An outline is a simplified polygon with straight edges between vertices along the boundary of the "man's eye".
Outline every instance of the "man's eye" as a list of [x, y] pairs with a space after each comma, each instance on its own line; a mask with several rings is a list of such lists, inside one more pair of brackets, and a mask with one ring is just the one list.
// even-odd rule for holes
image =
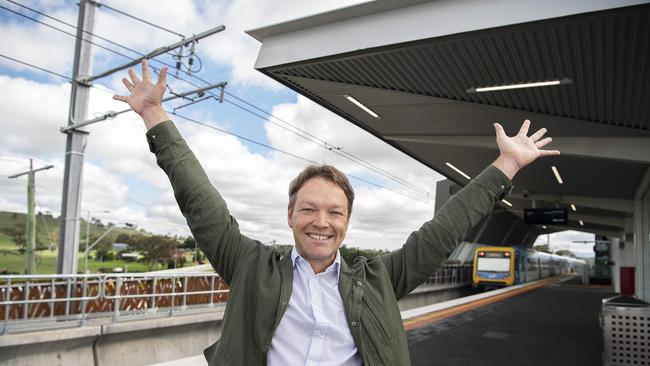
[[306, 212], [312, 212], [315, 210], [311, 208], [302, 208], [301, 211]]

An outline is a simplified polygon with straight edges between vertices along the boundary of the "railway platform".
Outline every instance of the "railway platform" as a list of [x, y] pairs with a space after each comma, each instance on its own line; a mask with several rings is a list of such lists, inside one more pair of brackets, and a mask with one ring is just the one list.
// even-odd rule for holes
[[543, 366], [552, 365], [592, 366], [602, 364], [603, 340], [599, 321], [602, 299], [616, 295], [610, 287], [596, 286], [583, 286], [574, 279], [566, 282], [544, 281], [533, 287], [526, 287], [494, 296], [483, 296], [474, 301], [467, 302], [409, 319], [405, 323], [413, 366], [435, 365], [440, 366], [471, 365], [496, 366], [511, 365]]

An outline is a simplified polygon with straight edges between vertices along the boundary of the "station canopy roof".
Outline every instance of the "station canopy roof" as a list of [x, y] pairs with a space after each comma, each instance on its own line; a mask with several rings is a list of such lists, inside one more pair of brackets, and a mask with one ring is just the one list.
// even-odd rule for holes
[[[561, 150], [562, 156], [542, 159], [516, 176], [513, 194], [507, 199], [512, 205], [498, 204], [520, 217], [524, 208], [531, 208], [533, 198], [537, 207], [564, 207], [568, 209], [570, 222], [568, 228], [614, 235], [623, 232], [633, 213], [634, 200], [650, 178], [650, 5], [647, 1], [553, 0], [542, 1], [528, 0], [385, 1], [379, 0], [249, 31], [250, 35], [263, 43], [255, 67], [267, 75], [346, 119], [461, 185], [468, 181], [445, 163], [450, 163], [473, 178], [497, 156], [493, 122], [500, 122], [509, 134], [514, 134], [524, 119], [532, 120], [531, 132], [545, 126], [554, 140], [547, 148]], [[475, 89], [485, 87], [561, 80], [560, 85], [480, 92]], [[374, 117], [350, 101], [347, 96], [353, 97], [379, 115]], [[551, 166], [556, 166], [564, 183], [558, 183]], [[550, 227], [549, 231], [564, 230], [568, 227]]]

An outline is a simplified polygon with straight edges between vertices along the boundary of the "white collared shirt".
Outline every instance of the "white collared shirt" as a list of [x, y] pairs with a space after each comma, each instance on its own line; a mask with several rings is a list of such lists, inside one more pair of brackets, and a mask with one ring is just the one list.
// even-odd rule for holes
[[338, 250], [334, 263], [321, 273], [315, 274], [310, 264], [300, 256], [294, 246], [291, 255], [293, 266], [293, 288], [287, 309], [280, 322], [274, 334], [268, 354], [268, 366], [282, 366], [343, 365], [358, 366], [362, 364], [362, 359], [355, 344], [348, 326], [342, 300], [338, 288], [341, 258]]

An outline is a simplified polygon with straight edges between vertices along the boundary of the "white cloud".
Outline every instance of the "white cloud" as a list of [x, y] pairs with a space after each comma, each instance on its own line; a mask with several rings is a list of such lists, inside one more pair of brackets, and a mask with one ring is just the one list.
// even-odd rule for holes
[[[544, 244], [548, 243], [550, 248], [554, 251], [563, 250], [569, 250], [580, 257], [593, 257], [594, 255], [593, 249], [595, 237], [593, 233], [580, 232], [578, 231], [568, 230], [545, 235], [540, 235], [536, 240], [535, 245]], [[583, 242], [585, 241], [592, 241], [592, 243], [575, 243], [578, 242]]]
[[[130, 222], [154, 232], [180, 234], [187, 233], [187, 227], [177, 207], [167, 179], [157, 166], [144, 138], [145, 130], [139, 118], [131, 112], [117, 118], [90, 126], [84, 173], [82, 210], [111, 210], [106, 214], [97, 214], [103, 221]], [[237, 138], [177, 119], [177, 124], [202, 163], [210, 179], [223, 195], [244, 233], [262, 241], [293, 242], [286, 222], [287, 190], [289, 181], [305, 166], [306, 162], [275, 152], [255, 152]], [[242, 31], [359, 2], [351, 0], [308, 2], [294, 0], [277, 3], [259, 0], [246, 0], [207, 2], [173, 1], [157, 2], [156, 6], [140, 1], [112, 0], [107, 4], [188, 35], [221, 24], [228, 26], [226, 31], [200, 42], [199, 51], [204, 60], [222, 65], [231, 74], [220, 76], [238, 86], [249, 86], [247, 93], [254, 95], [259, 87], [277, 89], [279, 85], [252, 68], [260, 44]], [[0, 155], [36, 157], [56, 164], [56, 168], [37, 175], [39, 205], [56, 213], [60, 210], [65, 135], [58, 131], [66, 122], [70, 87], [66, 82], [43, 83], [0, 75], [0, 109], [4, 112], [0, 125]], [[401, 194], [412, 195], [425, 199], [423, 195], [392, 180], [377, 174], [267, 122], [265, 132], [269, 142], [275, 147], [312, 160], [336, 165], [349, 174], [369, 179], [386, 187], [382, 189], [354, 180], [357, 198], [346, 243], [355, 246], [394, 249], [399, 247], [410, 233], [433, 216], [433, 196], [428, 204], [406, 198]], [[273, 113], [350, 154], [354, 154], [434, 194], [436, 181], [443, 177], [302, 96], [294, 103], [276, 105]], [[73, 39], [28, 23], [2, 20], [0, 27], [5, 40], [0, 51], [67, 75], [71, 67]], [[100, 8], [97, 13], [95, 32], [137, 50], [146, 51], [177, 41], [177, 37]], [[0, 179], [0, 210], [23, 211], [25, 206], [24, 181]], [[93, 90], [90, 99], [89, 116], [112, 110], [121, 110], [126, 106], [112, 100], [109, 94]], [[74, 23], [77, 8], [64, 1], [37, 2], [34, 6]], [[94, 47], [93, 70], [103, 70], [125, 60]], [[26, 164], [1, 159], [2, 174], [26, 170]], [[120, 79], [125, 73], [118, 73], [99, 82], [123, 92]], [[198, 109], [200, 119], [224, 127], [228, 121], [209, 119], [207, 111]], [[2, 61], [18, 70], [22, 67]]]

